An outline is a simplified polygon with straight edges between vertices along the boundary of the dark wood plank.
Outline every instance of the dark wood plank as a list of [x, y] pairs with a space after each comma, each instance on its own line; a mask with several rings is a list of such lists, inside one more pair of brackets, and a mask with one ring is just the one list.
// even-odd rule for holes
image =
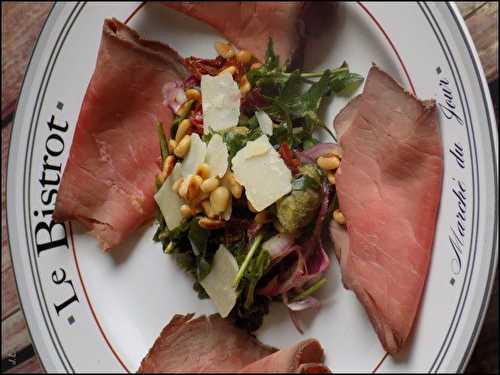
[[3, 271], [1, 276], [2, 282], [2, 296], [1, 300], [2, 302], [1, 311], [2, 315], [1, 316], [3, 320], [18, 310], [19, 310], [19, 303], [15, 283], [14, 275], [12, 267], [10, 267]]
[[15, 106], [26, 67], [34, 45], [46, 17], [51, 7], [51, 2], [2, 2], [2, 100], [2, 119], [13, 111]]
[[2, 351], [2, 359], [16, 357], [18, 357], [14, 354], [27, 347], [31, 346], [31, 343], [25, 320], [21, 310], [18, 310], [7, 318], [2, 320], [2, 336], [3, 340]]
[[466, 23], [476, 46], [486, 77], [489, 82], [498, 79], [498, 2], [488, 2], [476, 11], [466, 19]]
[[1, 299], [2, 303], [2, 320], [19, 310], [19, 305], [12, 267], [10, 258], [6, 220], [6, 179], [8, 148], [12, 127], [12, 123], [2, 127], [2, 165], [1, 176], [2, 214], [2, 295]]
[[[2, 272], [11, 265], [10, 255], [9, 251], [8, 242], [8, 235], [6, 217], [6, 189], [7, 167], [10, 136], [11, 135], [12, 125], [10, 122], [8, 125], [2, 127], [1, 137], [2, 139], [1, 170], [1, 189], [2, 209], [1, 207], [2, 235], [1, 241], [2, 243], [2, 264], [1, 268]], [[3, 291], [3, 285], [2, 288]]]
[[31, 373], [43, 373], [43, 369], [36, 355], [25, 361], [20, 363], [16, 366], [9, 370], [5, 371], [5, 373], [13, 374], [16, 373], [24, 374]]
[[478, 338], [475, 348], [465, 372], [471, 374], [486, 373], [498, 373], [499, 369], [499, 335], [498, 331], [499, 327], [498, 320], [498, 305], [499, 301], [498, 296], [498, 273], [492, 294], [489, 307], [483, 325], [481, 333]]
[[458, 7], [463, 18], [466, 19], [478, 9], [485, 4], [487, 3], [483, 1], [479, 2], [480, 1], [470, 1], [472, 2], [464, 1], [458, 1], [460, 2], [456, 2], [457, 7]]

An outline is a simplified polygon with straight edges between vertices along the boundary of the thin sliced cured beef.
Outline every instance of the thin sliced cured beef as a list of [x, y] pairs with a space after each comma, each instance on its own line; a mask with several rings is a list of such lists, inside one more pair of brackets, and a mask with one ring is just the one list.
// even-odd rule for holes
[[251, 372], [302, 372], [323, 370], [329, 371], [322, 363], [323, 359], [323, 351], [317, 340], [306, 340], [288, 349], [280, 350], [260, 343], [257, 339], [236, 327], [229, 321], [221, 318], [218, 314], [203, 316], [193, 319], [194, 313], [185, 315], [175, 315], [170, 322], [163, 330], [141, 363], [138, 373], [199, 373], [203, 372], [218, 373]]
[[238, 372], [245, 373], [328, 373], [331, 371], [323, 364], [324, 356], [324, 352], [319, 342], [314, 339], [309, 339], [300, 342], [297, 344], [267, 356], [247, 366]]
[[257, 340], [218, 315], [203, 316], [193, 319], [194, 313], [185, 315], [175, 315], [170, 322], [163, 330], [143, 360], [138, 371], [140, 373], [158, 373], [165, 372], [186, 373], [217, 372], [235, 372], [252, 363], [277, 351], [277, 349], [262, 344]]
[[275, 51], [283, 61], [294, 56], [301, 48], [305, 32], [303, 17], [306, 5], [304, 2], [257, 2], [253, 1], [243, 2], [183, 2], [163, 2], [164, 5], [207, 23], [221, 33], [232, 43], [239, 48], [249, 51], [263, 62], [269, 36], [273, 39]]
[[77, 220], [84, 224], [97, 238], [103, 248], [107, 250], [118, 244], [145, 222], [152, 218], [154, 211], [154, 178], [159, 172], [160, 151], [155, 124], [159, 120], [168, 128], [174, 116], [164, 98], [163, 91], [168, 83], [186, 78], [187, 74], [180, 56], [169, 47], [160, 43], [141, 39], [137, 33], [115, 19], [107, 19], [104, 23], [100, 48], [95, 69], [82, 104], [69, 156], [59, 189], [54, 216], [58, 220]]
[[340, 261], [344, 285], [355, 293], [365, 308], [385, 349], [390, 353], [398, 352], [409, 337], [416, 317], [428, 272], [442, 187], [443, 157], [436, 105], [433, 101], [421, 101], [405, 91], [390, 77], [374, 65], [369, 72], [363, 93], [350, 103], [336, 118], [335, 125], [343, 152], [342, 162], [336, 174], [336, 186], [339, 206], [347, 221], [345, 228], [332, 221], [330, 233], [335, 243], [335, 249]]

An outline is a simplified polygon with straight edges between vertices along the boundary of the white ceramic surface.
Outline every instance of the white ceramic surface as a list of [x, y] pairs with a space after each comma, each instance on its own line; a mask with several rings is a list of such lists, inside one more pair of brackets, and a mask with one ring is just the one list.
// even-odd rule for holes
[[[419, 316], [409, 348], [396, 358], [386, 357], [363, 309], [352, 293], [342, 287], [336, 260], [328, 273], [329, 283], [319, 292], [324, 304], [319, 314], [307, 316], [304, 337], [295, 330], [283, 308], [274, 305], [258, 335], [265, 343], [281, 347], [306, 337], [315, 337], [321, 341], [327, 353], [326, 363], [334, 371], [407, 371], [444, 372], [464, 369], [481, 327], [496, 269], [498, 246], [498, 172], [496, 162], [498, 155], [497, 130], [484, 76], [477, 55], [462, 19], [454, 5], [443, 3], [348, 3], [340, 5], [338, 22], [321, 37], [309, 42], [306, 53], [306, 68], [336, 67], [346, 60], [354, 71], [365, 75], [373, 61], [422, 98], [435, 98], [439, 102], [445, 161], [445, 176], [431, 267]], [[84, 94], [94, 67], [104, 18], [112, 16], [124, 21], [140, 3], [108, 3], [57, 3], [52, 10], [38, 41], [27, 72], [15, 118], [9, 155], [7, 207], [10, 245], [19, 293], [32, 338], [43, 365], [48, 371], [71, 372], [94, 371], [134, 371], [162, 328], [175, 313], [209, 313], [214, 311], [210, 301], [199, 301], [192, 289], [192, 282], [152, 240], [155, 227], [149, 226], [110, 254], [103, 253], [94, 239], [75, 223], [50, 227], [53, 202], [45, 204], [51, 188], [58, 188], [47, 181], [59, 175], [47, 165], [64, 167]], [[142, 36], [167, 43], [184, 55], [214, 57], [213, 42], [221, 37], [208, 26], [149, 2], [129, 22]], [[347, 101], [336, 98], [325, 112], [328, 125]], [[53, 117], [56, 124], [68, 124], [68, 131], [51, 130], [47, 124]], [[49, 227], [53, 242], [60, 240], [60, 246], [45, 249]], [[461, 188], [464, 196], [460, 204], [454, 191]], [[458, 161], [451, 151], [463, 153], [463, 161]], [[464, 220], [456, 218], [460, 208], [465, 212]], [[463, 237], [457, 226], [463, 226]]]

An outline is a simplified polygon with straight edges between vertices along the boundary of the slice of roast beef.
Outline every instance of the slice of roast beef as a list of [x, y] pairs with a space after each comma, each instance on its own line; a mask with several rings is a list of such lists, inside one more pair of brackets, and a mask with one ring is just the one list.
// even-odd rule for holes
[[[187, 2], [169, 1], [163, 3], [164, 5], [207, 23], [223, 35], [238, 48], [248, 50], [260, 60], [264, 60], [269, 37], [274, 41], [274, 50], [284, 62], [288, 58], [292, 59], [301, 49], [305, 34], [304, 16], [306, 8], [310, 6], [304, 2], [257, 2], [253, 1], [243, 2], [223, 2], [219, 1], [209, 2]], [[313, 14], [309, 10], [308, 14]]]
[[433, 101], [421, 101], [401, 88], [392, 78], [374, 66], [369, 72], [363, 93], [351, 102], [336, 118], [335, 125], [343, 152], [341, 164], [336, 174], [336, 186], [339, 206], [347, 221], [346, 226], [331, 222], [330, 231], [341, 266], [344, 285], [355, 293], [365, 308], [385, 349], [392, 354], [398, 352], [406, 342], [411, 332], [420, 304], [429, 267], [441, 193], [443, 169], [443, 153], [436, 106]]
[[203, 316], [193, 319], [194, 313], [185, 315], [175, 315], [170, 322], [163, 330], [141, 363], [138, 373], [199, 373], [203, 372], [218, 373], [253, 372], [329, 372], [323, 364], [323, 350], [316, 340], [306, 340], [286, 349], [279, 350], [261, 343], [254, 337], [236, 327], [229, 321], [221, 318], [218, 314]]
[[160, 120], [168, 131], [173, 115], [164, 96], [164, 89], [170, 83], [186, 78], [187, 72], [183, 65], [181, 57], [169, 47], [160, 43], [141, 39], [137, 33], [115, 19], [107, 19], [104, 23], [100, 48], [95, 69], [85, 95], [76, 127], [68, 161], [67, 161], [58, 194], [54, 216], [58, 221], [75, 220], [81, 222], [97, 237], [103, 249], [107, 250], [119, 244], [145, 222], [152, 218], [154, 213], [154, 178], [159, 172], [160, 153], [158, 136], [154, 125]]
[[323, 349], [318, 341], [314, 339], [309, 339], [300, 342], [288, 348], [280, 350], [253, 363], [240, 370], [241, 373], [328, 373], [331, 371], [323, 364], [324, 356]]

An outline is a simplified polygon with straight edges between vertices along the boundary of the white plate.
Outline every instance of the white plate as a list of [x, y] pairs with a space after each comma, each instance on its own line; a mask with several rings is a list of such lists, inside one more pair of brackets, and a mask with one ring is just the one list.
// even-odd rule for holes
[[[58, 3], [52, 10], [38, 41], [23, 85], [11, 140], [8, 169], [8, 218], [10, 245], [19, 294], [34, 344], [45, 369], [49, 371], [134, 371], [160, 331], [174, 313], [209, 313], [214, 311], [210, 301], [199, 301], [191, 288], [192, 282], [152, 240], [154, 229], [151, 225], [111, 254], [102, 253], [94, 239], [73, 222], [52, 227], [52, 242], [61, 245], [45, 249], [53, 204], [50, 190], [58, 187], [45, 181], [57, 179], [54, 169], [65, 164], [83, 96], [94, 68], [104, 18], [110, 15], [124, 21], [140, 3]], [[497, 130], [486, 83], [477, 54], [456, 7], [452, 4], [396, 3], [342, 4], [340, 23], [307, 46], [306, 65], [310, 68], [337, 66], [346, 59], [354, 72], [366, 74], [373, 60], [421, 98], [435, 97], [441, 106], [441, 125], [445, 155], [445, 176], [431, 267], [420, 313], [409, 349], [397, 358], [386, 356], [362, 308], [351, 292], [342, 289], [337, 264], [330, 267], [328, 287], [320, 292], [325, 302], [320, 314], [308, 317], [305, 337], [317, 337], [325, 347], [328, 366], [334, 371], [450, 371], [463, 370], [474, 346], [488, 302], [497, 262], [498, 217]], [[214, 57], [213, 42], [220, 37], [207, 26], [155, 4], [147, 3], [128, 23], [145, 37], [166, 42], [184, 55]], [[303, 338], [293, 327], [283, 309], [274, 305], [258, 335], [265, 343], [281, 347]], [[336, 99], [326, 113], [328, 124], [346, 101]], [[47, 124], [53, 116], [58, 125], [68, 124], [68, 131], [51, 130]], [[465, 190], [462, 204], [455, 194], [460, 185]], [[463, 153], [462, 161], [458, 161], [451, 151]], [[464, 220], [457, 217], [460, 210], [464, 210]]]

